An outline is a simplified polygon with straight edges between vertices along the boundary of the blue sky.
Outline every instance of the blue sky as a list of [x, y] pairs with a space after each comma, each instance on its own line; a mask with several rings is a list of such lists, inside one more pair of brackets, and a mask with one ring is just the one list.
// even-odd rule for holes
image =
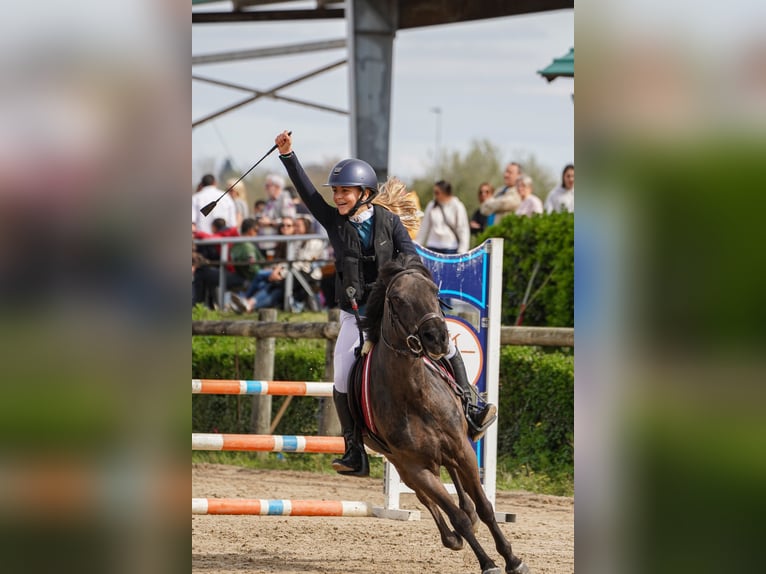
[[[557, 177], [563, 165], [574, 160], [574, 81], [564, 77], [549, 83], [535, 73], [574, 46], [574, 10], [566, 10], [400, 31], [395, 38], [389, 174], [409, 178], [424, 174], [435, 150], [438, 115], [430, 110], [441, 108], [441, 149], [467, 151], [472, 140], [487, 138], [502, 150], [505, 161], [531, 153]], [[192, 142], [195, 169], [201, 157], [221, 160], [230, 154], [240, 169], [246, 169], [270, 147], [278, 130], [293, 129], [295, 149], [305, 163], [349, 156], [349, 117], [263, 98], [193, 130]], [[192, 26], [193, 55], [344, 38], [346, 33], [345, 21], [266, 23]], [[263, 90], [345, 57], [345, 49], [194, 67], [193, 73]], [[347, 69], [346, 65], [285, 90], [280, 93], [348, 110]], [[196, 81], [192, 83], [192, 119], [199, 118], [244, 98], [245, 93], [207, 85]], [[281, 171], [276, 157], [266, 160], [263, 165]]]

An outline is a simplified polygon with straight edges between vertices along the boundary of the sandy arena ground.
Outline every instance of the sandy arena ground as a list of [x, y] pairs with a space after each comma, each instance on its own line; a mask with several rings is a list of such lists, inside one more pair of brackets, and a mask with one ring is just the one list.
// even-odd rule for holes
[[[430, 515], [412, 495], [402, 495], [401, 508], [421, 509], [421, 520], [406, 522], [373, 518], [238, 516], [192, 516], [192, 571], [205, 574], [280, 573], [284, 574], [313, 573], [340, 574], [412, 574], [452, 572], [480, 573], [478, 563], [467, 543], [462, 551], [451, 551], [442, 546], [436, 526]], [[194, 497], [361, 500], [382, 506], [384, 500], [382, 479], [358, 478], [288, 471], [259, 471], [223, 465], [195, 464], [192, 471]], [[513, 546], [514, 552], [528, 564], [533, 574], [570, 574], [574, 572], [574, 498], [498, 491], [496, 510], [517, 514], [516, 523], [504, 523], [501, 527]], [[504, 568], [504, 562], [497, 554], [487, 528], [481, 524], [478, 537], [487, 552]]]

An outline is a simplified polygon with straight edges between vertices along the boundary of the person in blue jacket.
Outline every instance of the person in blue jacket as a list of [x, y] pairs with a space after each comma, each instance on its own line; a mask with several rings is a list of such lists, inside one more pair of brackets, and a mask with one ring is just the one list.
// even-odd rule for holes
[[[332, 188], [334, 206], [327, 203], [308, 178], [292, 148], [292, 136], [285, 130], [275, 138], [283, 165], [304, 203], [316, 220], [326, 230], [335, 255], [336, 277], [336, 295], [340, 309], [340, 327], [335, 347], [333, 399], [341, 425], [345, 444], [344, 456], [333, 461], [333, 468], [341, 474], [365, 476], [370, 473], [364, 445], [359, 443], [354, 432], [354, 425], [347, 398], [348, 377], [355, 358], [354, 350], [359, 342], [358, 330], [350, 296], [357, 300], [360, 316], [363, 316], [367, 297], [382, 265], [401, 254], [417, 254], [414, 244], [398, 216], [380, 205], [373, 205], [372, 201], [378, 193], [377, 175], [369, 164], [359, 159], [344, 159], [333, 167], [325, 185]], [[489, 404], [479, 406], [474, 399], [473, 404], [465, 404], [472, 439], [477, 441], [496, 418], [496, 406]], [[448, 357], [455, 373], [456, 380], [467, 396], [471, 396], [463, 362], [457, 349], [451, 343]]]

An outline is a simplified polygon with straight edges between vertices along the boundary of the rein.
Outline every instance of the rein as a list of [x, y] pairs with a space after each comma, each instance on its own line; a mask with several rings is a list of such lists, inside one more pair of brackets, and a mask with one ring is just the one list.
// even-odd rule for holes
[[388, 311], [389, 321], [394, 329], [398, 327], [407, 334], [405, 340], [407, 349], [401, 349], [396, 347], [390, 342], [386, 336], [384, 327], [385, 323], [381, 326], [381, 339], [386, 346], [393, 351], [401, 355], [406, 356], [423, 357], [424, 351], [420, 337], [420, 329], [427, 322], [434, 319], [443, 320], [441, 313], [432, 312], [426, 314], [420, 319], [412, 330], [408, 331], [402, 324], [397, 315], [392, 308], [389, 297], [389, 292], [396, 281], [405, 275], [411, 274], [415, 274], [416, 277], [420, 277], [432, 284], [433, 282], [415, 270], [409, 269], [400, 272], [392, 278], [386, 290], [385, 301]]

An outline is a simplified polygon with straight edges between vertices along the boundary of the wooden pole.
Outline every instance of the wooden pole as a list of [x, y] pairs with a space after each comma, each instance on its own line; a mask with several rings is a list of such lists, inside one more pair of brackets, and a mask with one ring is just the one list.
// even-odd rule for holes
[[[274, 337], [258, 337], [256, 344], [253, 378], [257, 380], [273, 380], [274, 372], [275, 341]], [[252, 401], [250, 432], [256, 434], [270, 434], [272, 399], [271, 395], [254, 395]], [[259, 321], [276, 321], [277, 315], [276, 309], [261, 309], [259, 313]], [[259, 458], [268, 458], [268, 453], [260, 452], [255, 454]]]

